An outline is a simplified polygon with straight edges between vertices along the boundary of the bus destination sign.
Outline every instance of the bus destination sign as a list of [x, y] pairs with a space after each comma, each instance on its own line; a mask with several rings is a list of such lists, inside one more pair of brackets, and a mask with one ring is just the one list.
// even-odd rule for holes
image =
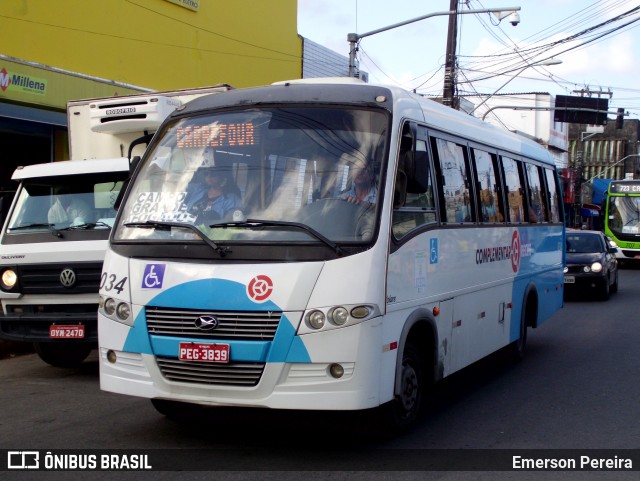
[[632, 181], [612, 182], [609, 189], [610, 193], [615, 194], [640, 194], [640, 180], [636, 181]]

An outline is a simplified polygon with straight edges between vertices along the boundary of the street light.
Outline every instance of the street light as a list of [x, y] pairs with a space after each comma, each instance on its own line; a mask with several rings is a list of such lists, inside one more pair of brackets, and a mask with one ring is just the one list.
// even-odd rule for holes
[[456, 14], [497, 13], [496, 17], [500, 20], [522, 9], [519, 7], [506, 7], [486, 9], [480, 9], [459, 11], [453, 10], [437, 12], [432, 13], [384, 27], [361, 34], [351, 33], [347, 34], [347, 40], [350, 44], [349, 61], [349, 77], [353, 77], [355, 65], [356, 48], [356, 44], [363, 38], [402, 26], [432, 17], [445, 15], [448, 16]]
[[499, 91], [519, 75], [527, 69], [531, 67], [543, 66], [547, 66], [560, 64], [563, 62], [560, 60], [551, 58], [533, 64], [529, 64], [520, 70], [492, 93], [488, 96], [480, 103], [472, 109], [469, 113], [469, 115], [473, 114], [479, 107], [483, 105], [492, 97]]

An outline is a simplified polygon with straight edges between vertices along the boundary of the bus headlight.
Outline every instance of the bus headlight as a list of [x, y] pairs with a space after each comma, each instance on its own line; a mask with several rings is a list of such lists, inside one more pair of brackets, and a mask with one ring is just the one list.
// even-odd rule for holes
[[309, 313], [307, 317], [307, 322], [310, 327], [317, 330], [322, 328], [325, 324], [326, 317], [323, 312], [318, 310], [314, 310]]
[[16, 271], [12, 268], [6, 268], [2, 273], [0, 280], [0, 286], [4, 290], [8, 291], [13, 289], [16, 285], [18, 279]]
[[596, 273], [602, 271], [603, 266], [602, 265], [600, 262], [594, 262], [591, 266], [591, 271]]
[[380, 311], [378, 307], [374, 305], [368, 305], [354, 304], [350, 305], [347, 304], [343, 305], [338, 305], [313, 308], [306, 311], [303, 315], [297, 331], [299, 335], [315, 333], [320, 331], [323, 332], [352, 326], [359, 323], [364, 322], [380, 315]]
[[104, 303], [104, 309], [106, 313], [110, 316], [111, 316], [115, 313], [116, 307], [116, 303], [115, 299], [111, 298], [107, 298]]
[[337, 307], [330, 312], [331, 319], [334, 324], [340, 326], [344, 325], [348, 321], [349, 314], [346, 308], [342, 307]]
[[129, 318], [131, 313], [131, 309], [128, 303], [122, 302], [120, 302], [117, 306], [115, 312], [117, 317], [121, 320], [125, 321]]
[[115, 321], [128, 325], [133, 325], [132, 312], [132, 307], [130, 303], [124, 301], [120, 301], [113, 298], [100, 296], [98, 304], [100, 312], [107, 317]]

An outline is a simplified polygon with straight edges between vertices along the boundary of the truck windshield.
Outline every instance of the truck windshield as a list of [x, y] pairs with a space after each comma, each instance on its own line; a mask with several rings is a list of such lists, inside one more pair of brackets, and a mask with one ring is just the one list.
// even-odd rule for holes
[[119, 172], [115, 175], [111, 173], [36, 178], [23, 180], [19, 189], [13, 212], [7, 222], [7, 233], [15, 233], [35, 232], [50, 230], [110, 229], [115, 220], [116, 212], [114, 204], [126, 176], [126, 172]]
[[220, 113], [177, 119], [161, 132], [158, 140], [147, 154], [125, 200], [113, 240], [180, 242], [206, 236], [212, 242], [307, 242], [322, 243], [336, 249], [337, 243], [366, 243], [373, 239], [377, 206], [380, 201], [381, 163], [386, 147], [389, 118], [385, 112], [374, 110], [301, 107], [273, 107]]

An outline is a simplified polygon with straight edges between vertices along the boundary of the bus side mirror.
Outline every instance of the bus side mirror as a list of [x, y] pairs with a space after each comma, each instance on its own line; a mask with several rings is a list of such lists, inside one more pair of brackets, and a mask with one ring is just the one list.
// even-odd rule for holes
[[407, 183], [407, 177], [404, 171], [399, 170], [396, 176], [393, 205], [394, 209], [400, 208], [404, 205], [406, 201]]

